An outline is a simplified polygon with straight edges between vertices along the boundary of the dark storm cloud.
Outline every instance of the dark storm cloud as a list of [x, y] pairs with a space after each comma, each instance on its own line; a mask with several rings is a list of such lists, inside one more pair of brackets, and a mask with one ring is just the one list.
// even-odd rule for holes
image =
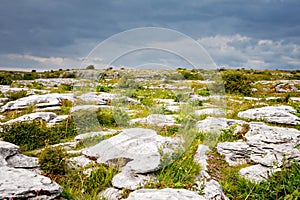
[[[23, 54], [41, 57], [73, 57], [84, 56], [96, 44], [116, 33], [137, 27], [146, 26], [157, 26], [169, 28], [182, 32], [196, 39], [220, 35], [239, 35], [250, 37], [252, 42], [258, 40], [265, 40], [280, 41], [290, 46], [291, 43], [300, 44], [300, 14], [300, 2], [296, 0], [255, 0], [251, 1], [231, 0], [205, 0], [199, 1], [189, 0], [185, 1], [169, 0], [154, 0], [150, 1], [132, 0], [125, 1], [119, 0], [112, 1], [94, 0], [46, 0], [42, 1], [36, 0], [2, 0], [0, 8], [0, 54]], [[244, 42], [238, 46], [241, 50], [246, 46]], [[242, 59], [236, 57], [237, 61]]]

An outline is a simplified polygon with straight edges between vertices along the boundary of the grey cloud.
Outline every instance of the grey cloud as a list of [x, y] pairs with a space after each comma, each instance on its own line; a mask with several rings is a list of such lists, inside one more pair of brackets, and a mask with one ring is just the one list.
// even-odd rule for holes
[[[300, 2], [296, 0], [255, 0], [251, 1], [229, 0], [205, 0], [199, 1], [189, 0], [185, 1], [171, 0], [160, 0], [144, 1], [136, 0], [120, 1], [88, 0], [84, 1], [78, 0], [46, 0], [42, 1], [34, 0], [2, 0], [0, 10], [0, 54], [27, 54], [42, 57], [71, 57], [85, 56], [93, 45], [102, 41], [112, 35], [128, 29], [144, 26], [158, 26], [170, 28], [184, 33], [194, 38], [200, 38], [219, 35], [234, 35], [239, 34], [251, 38], [250, 43], [234, 41], [229, 45], [241, 51], [249, 52], [254, 41], [263, 40], [281, 41], [287, 45], [282, 45], [281, 49], [274, 50], [274, 55], [280, 54], [279, 50], [288, 51], [283, 47], [291, 44], [299, 44], [300, 28], [299, 24], [300, 18]], [[296, 59], [299, 54], [291, 52], [290, 58]], [[236, 62], [241, 62], [241, 58], [237, 57]], [[264, 51], [272, 51], [272, 49], [264, 49]]]

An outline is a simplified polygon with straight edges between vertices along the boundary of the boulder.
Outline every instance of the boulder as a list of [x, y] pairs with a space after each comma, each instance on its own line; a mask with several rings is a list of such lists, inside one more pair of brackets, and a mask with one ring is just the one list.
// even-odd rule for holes
[[37, 168], [38, 166], [38, 158], [26, 156], [27, 155], [18, 154], [14, 154], [16, 155], [11, 156], [6, 159], [7, 165], [7, 166], [17, 168]]
[[292, 102], [300, 102], [300, 97], [290, 97], [289, 101], [290, 100]]
[[280, 165], [284, 156], [290, 158], [292, 158], [299, 154], [299, 150], [294, 147], [300, 144], [300, 131], [296, 129], [279, 127], [269, 126], [263, 123], [255, 122], [249, 123], [249, 131], [245, 135], [245, 142], [225, 142], [217, 144], [217, 149], [220, 154], [225, 156], [225, 158], [229, 165], [235, 165], [244, 163], [248, 162], [252, 162], [259, 163], [265, 166], [275, 166]]
[[163, 189], [142, 189], [131, 192], [126, 200], [142, 200], [140, 199], [147, 200], [171, 200], [169, 199], [176, 200], [207, 200], [204, 197], [199, 195], [198, 193], [184, 189], [178, 189], [167, 188]]
[[263, 123], [262, 123], [253, 122], [249, 124], [249, 131], [245, 134], [245, 138], [247, 142], [250, 146], [256, 147], [260, 149], [265, 149], [263, 150], [270, 152], [267, 150], [271, 149], [273, 151], [280, 153], [284, 153], [288, 154], [293, 153], [294, 149], [296, 145], [300, 144], [300, 131], [296, 129], [292, 128], [277, 127], [273, 126], [269, 126]]
[[177, 124], [175, 118], [179, 115], [173, 115], [155, 114], [150, 114], [148, 117], [144, 118], [138, 118], [130, 120], [130, 124], [140, 123], [141, 124], [157, 124], [159, 126], [170, 126], [179, 125]]
[[15, 199], [26, 199], [30, 198], [47, 199], [52, 199], [59, 196], [62, 192], [62, 188], [56, 183], [50, 180], [49, 178], [36, 173], [36, 172], [25, 169], [5, 167], [0, 167], [0, 199], [7, 199], [11, 198]]
[[242, 164], [246, 163], [250, 161], [250, 158], [249, 158], [252, 152], [250, 146], [245, 142], [221, 142], [223, 143], [218, 143], [217, 148], [218, 153], [222, 155], [225, 155], [225, 159], [227, 163], [231, 166]]
[[29, 122], [35, 120], [42, 120], [48, 122], [51, 120], [55, 119], [58, 116], [55, 113], [51, 112], [35, 112], [37, 113], [32, 113], [24, 115], [15, 119], [10, 120], [2, 124], [10, 124], [20, 122]]
[[149, 181], [157, 179], [153, 176], [149, 175], [136, 174], [131, 172], [125, 171], [122, 172], [114, 176], [112, 180], [112, 185], [116, 188], [123, 189], [123, 188], [131, 190], [135, 190], [136, 189], [145, 186]]
[[55, 125], [62, 122], [63, 121], [71, 117], [68, 115], [61, 115], [59, 116], [58, 116], [53, 119], [49, 120], [49, 123], [48, 121], [47, 126], [54, 125]]
[[93, 110], [97, 111], [99, 108], [103, 108], [103, 106], [97, 105], [75, 105], [77, 106], [73, 106], [71, 109], [71, 112], [74, 112], [82, 110], [84, 111], [87, 110]]
[[281, 93], [296, 92], [300, 92], [300, 90], [296, 87], [295, 86], [293, 83], [287, 83], [289, 84], [284, 83], [280, 83], [282, 84], [277, 84], [279, 85], [275, 86], [275, 90], [277, 93]]
[[223, 118], [208, 117], [203, 120], [197, 122], [196, 127], [199, 131], [204, 132], [218, 132], [222, 129], [226, 129], [229, 128], [234, 125], [241, 125], [246, 124], [246, 122], [241, 120], [240, 120], [229, 119]]
[[210, 200], [229, 200], [229, 199], [224, 193], [221, 186], [220, 185], [216, 180], [211, 180], [207, 182], [206, 181], [203, 191], [205, 199]]
[[210, 178], [210, 176], [207, 172], [207, 167], [208, 163], [207, 162], [207, 158], [208, 158], [206, 154], [207, 151], [210, 151], [209, 147], [205, 145], [200, 144], [198, 147], [196, 152], [194, 156], [194, 161], [197, 163], [201, 166], [201, 170], [199, 176], [199, 178]]
[[115, 130], [109, 130], [105, 131], [91, 132], [90, 132], [77, 135], [74, 139], [74, 141], [80, 141], [85, 139], [86, 138], [90, 138], [98, 136], [99, 136], [103, 135], [102, 136], [115, 134], [118, 132]]
[[174, 149], [179, 147], [180, 141], [179, 139], [163, 137], [158, 135], [154, 130], [139, 128], [132, 128], [130, 129], [126, 129], [117, 135], [105, 140], [94, 146], [86, 149], [83, 152], [84, 155], [97, 159], [97, 163], [119, 163], [121, 158], [125, 165], [122, 169], [123, 170], [133, 171], [135, 173], [147, 173], [155, 171], [161, 168], [161, 155], [159, 149], [161, 149], [163, 153], [165, 151], [169, 152], [173, 152]]
[[251, 109], [244, 111], [238, 113], [238, 117], [246, 119], [251, 119], [262, 120], [267, 122], [283, 124], [294, 125], [300, 124], [300, 118], [295, 115], [294, 115], [297, 111], [293, 108], [290, 106], [265, 106], [267, 107], [257, 108]]
[[123, 195], [122, 190], [121, 190], [114, 188], [107, 188], [107, 189], [103, 191], [99, 194], [100, 198], [104, 198], [108, 200], [118, 200], [122, 199]]
[[255, 165], [243, 168], [239, 171], [239, 175], [250, 180], [255, 182], [259, 182], [268, 178], [274, 171], [272, 168], [266, 167], [259, 164], [258, 164], [256, 165]]
[[[43, 107], [43, 108], [55, 106], [60, 105], [62, 100], [66, 100], [75, 101], [75, 95], [73, 94], [66, 94], [50, 93], [52, 94], [34, 95], [33, 95], [21, 98], [14, 101], [11, 101], [6, 104], [3, 106], [2, 107], [1, 112], [6, 112], [4, 111], [11, 110], [24, 109], [28, 107], [29, 106], [37, 104]], [[45, 104], [40, 104], [42, 103], [47, 103]]]
[[198, 115], [209, 115], [220, 116], [224, 116], [225, 114], [226, 113], [222, 110], [218, 108], [205, 108], [207, 109], [195, 110], [195, 114]]
[[69, 167], [73, 168], [84, 167], [85, 167], [91, 164], [94, 164], [95, 162], [82, 155], [81, 156], [73, 157], [68, 159], [69, 163]]
[[13, 144], [8, 142], [2, 141], [0, 139], [0, 157], [4, 158], [5, 159], [10, 156], [12, 156], [18, 153], [19, 149], [19, 146]]

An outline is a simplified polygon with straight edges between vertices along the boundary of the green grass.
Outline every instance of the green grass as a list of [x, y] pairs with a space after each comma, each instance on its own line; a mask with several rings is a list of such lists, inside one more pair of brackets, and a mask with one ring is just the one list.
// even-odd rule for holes
[[71, 118], [70, 118], [53, 127], [47, 127], [45, 122], [36, 120], [32, 122], [25, 122], [17, 123], [6, 125], [2, 125], [1, 128], [3, 129], [0, 133], [0, 137], [4, 140], [20, 146], [20, 151], [29, 151], [37, 149], [42, 148], [49, 144], [55, 144], [61, 142], [61, 141], [70, 139], [77, 135], [75, 124]]
[[172, 156], [168, 155], [164, 155], [162, 158], [162, 163], [163, 168], [158, 171], [154, 173], [159, 181], [150, 183], [145, 187], [150, 188], [168, 188], [166, 187], [175, 188], [182, 188], [191, 189], [194, 184], [195, 177], [199, 174], [200, 170], [200, 166], [192, 160], [195, 152], [197, 148], [197, 142], [195, 141], [191, 146], [191, 148], [184, 152], [181, 150], [175, 150], [175, 152]]

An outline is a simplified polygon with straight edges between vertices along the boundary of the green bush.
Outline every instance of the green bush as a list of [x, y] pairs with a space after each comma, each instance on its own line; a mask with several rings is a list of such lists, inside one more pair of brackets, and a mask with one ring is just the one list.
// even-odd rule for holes
[[113, 87], [109, 86], [105, 86], [99, 85], [96, 87], [96, 92], [110, 92], [111, 91]]
[[180, 71], [181, 75], [185, 78], [183, 79], [190, 80], [203, 80], [203, 76], [196, 70], [182, 70]]
[[44, 171], [46, 174], [59, 175], [64, 175], [67, 171], [68, 168], [67, 163], [65, 159], [67, 155], [64, 149], [60, 147], [55, 148], [51, 147], [47, 147], [47, 148], [43, 150], [39, 156], [39, 161], [40, 169]]
[[33, 88], [38, 89], [43, 89], [44, 87], [45, 86], [41, 83], [37, 82], [33, 82], [32, 84]]
[[116, 127], [117, 125], [115, 118], [114, 120], [113, 110], [109, 109], [102, 109], [104, 110], [99, 110], [97, 113], [97, 118], [101, 126]]
[[1, 73], [0, 78], [0, 85], [10, 85], [12, 82], [12, 80], [10, 76], [7, 76], [3, 74], [3, 76]]
[[209, 90], [199, 90], [195, 93], [202, 96], [210, 96], [210, 94]]
[[241, 72], [233, 71], [226, 71], [222, 76], [223, 82], [224, 80], [225, 91], [226, 93], [235, 94], [239, 94], [247, 96], [251, 95], [251, 82], [252, 82], [249, 76]]

